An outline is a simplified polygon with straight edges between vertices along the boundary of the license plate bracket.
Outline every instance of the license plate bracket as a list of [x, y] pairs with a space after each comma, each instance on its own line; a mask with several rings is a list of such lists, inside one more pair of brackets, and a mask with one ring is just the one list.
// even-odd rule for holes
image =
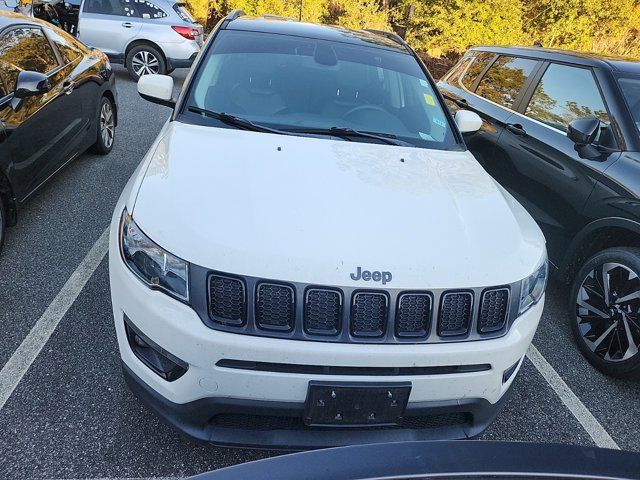
[[339, 427], [392, 426], [399, 425], [402, 420], [408, 401], [411, 389], [411, 382], [375, 383], [349, 383], [309, 382], [307, 397], [305, 404], [304, 423], [308, 426]]

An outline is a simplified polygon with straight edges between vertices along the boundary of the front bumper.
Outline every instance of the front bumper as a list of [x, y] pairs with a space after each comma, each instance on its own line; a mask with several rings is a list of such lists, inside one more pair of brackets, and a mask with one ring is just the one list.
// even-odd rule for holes
[[[515, 364], [519, 367], [536, 330], [543, 308], [544, 299], [515, 321], [506, 336], [489, 340], [434, 344], [384, 344], [380, 345], [314, 342], [250, 336], [213, 330], [205, 326], [194, 310], [162, 293], [147, 288], [125, 266], [120, 257], [117, 237], [119, 212], [111, 230], [109, 268], [115, 326], [126, 379], [132, 390], [152, 409], [167, 421], [192, 437], [226, 445], [236, 444], [288, 448], [315, 448], [345, 444], [424, 439], [466, 438], [476, 436], [487, 427], [502, 405], [515, 374], [503, 381], [503, 373]], [[411, 382], [412, 388], [405, 417], [418, 417], [420, 425], [416, 428], [352, 429], [311, 428], [302, 426], [302, 412], [310, 381], [337, 382]], [[221, 360], [230, 360], [291, 365], [315, 365], [339, 367], [433, 367], [489, 364], [490, 368], [481, 371], [416, 375], [347, 375], [298, 373], [231, 368], [216, 365]], [[188, 365], [186, 373], [176, 380], [168, 382], [148, 368], [132, 351], [125, 330], [125, 316], [149, 339]]]
[[431, 419], [429, 428], [396, 428], [342, 429], [305, 427], [302, 421], [305, 403], [250, 400], [220, 397], [208, 397], [183, 404], [174, 403], [159, 395], [123, 363], [122, 367], [125, 380], [132, 392], [150, 409], [166, 422], [190, 437], [223, 446], [266, 447], [277, 449], [296, 450], [371, 443], [474, 438], [485, 430], [502, 408], [508, 397], [508, 392], [494, 405], [483, 399], [468, 399], [411, 403], [406, 410], [406, 417]]

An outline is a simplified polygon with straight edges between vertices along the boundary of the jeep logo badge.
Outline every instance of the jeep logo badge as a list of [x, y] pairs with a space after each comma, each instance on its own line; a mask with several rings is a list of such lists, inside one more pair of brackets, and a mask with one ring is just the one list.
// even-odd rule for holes
[[350, 274], [351, 279], [355, 281], [361, 280], [366, 281], [382, 282], [383, 286], [392, 281], [392, 276], [391, 272], [370, 271], [366, 270], [362, 270], [362, 267], [358, 266], [356, 272]]

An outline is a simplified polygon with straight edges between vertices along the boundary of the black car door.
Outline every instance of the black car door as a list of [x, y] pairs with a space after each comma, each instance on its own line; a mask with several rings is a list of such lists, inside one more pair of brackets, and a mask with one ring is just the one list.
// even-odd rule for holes
[[87, 51], [65, 32], [46, 27], [45, 32], [56, 50], [63, 66], [60, 72], [61, 82], [60, 94], [57, 100], [56, 108], [61, 110], [59, 123], [63, 128], [59, 153], [58, 168], [86, 149], [86, 140], [90, 133], [91, 123], [97, 117], [98, 99], [98, 84], [90, 78], [92, 76], [87, 72], [88, 66]]
[[498, 140], [513, 114], [512, 108], [520, 100], [526, 80], [534, 74], [542, 63], [536, 60], [514, 57], [479, 51], [474, 51], [462, 60], [456, 69], [438, 84], [452, 112], [462, 109], [474, 111], [483, 119], [483, 125], [478, 132], [464, 136], [467, 146], [481, 164], [498, 180], [501, 174], [501, 166], [493, 161], [494, 153]]
[[[559, 256], [582, 223], [582, 212], [600, 173], [621, 155], [615, 151], [617, 146], [609, 114], [592, 70], [581, 66], [551, 63], [543, 66], [529, 86], [516, 115], [509, 120], [510, 125], [500, 139], [494, 158], [502, 165], [503, 173], [499, 178], [505, 187], [512, 193], [537, 221], [544, 231], [552, 260]], [[603, 126], [599, 140], [600, 144], [613, 152], [596, 161], [580, 158], [572, 141], [567, 138], [566, 129], [569, 123], [576, 118], [593, 115], [601, 119]]]
[[15, 26], [3, 32], [0, 38], [0, 73], [5, 94], [12, 94], [19, 71], [34, 71], [47, 74], [52, 88], [46, 93], [26, 98], [15, 109], [5, 103], [0, 115], [4, 133], [1, 138], [4, 168], [14, 188], [14, 193], [19, 200], [23, 199], [56, 170], [60, 166], [62, 145], [69, 141], [79, 126], [74, 120], [79, 114], [80, 106], [73, 105], [67, 98], [68, 86], [64, 83], [68, 75], [56, 52], [40, 27], [31, 25]]

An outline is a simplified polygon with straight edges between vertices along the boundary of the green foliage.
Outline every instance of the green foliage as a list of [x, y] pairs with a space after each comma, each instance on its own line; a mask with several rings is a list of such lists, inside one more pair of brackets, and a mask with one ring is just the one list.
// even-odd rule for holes
[[414, 4], [414, 11], [407, 23], [406, 37], [410, 44], [420, 50], [428, 51], [430, 55], [439, 56], [462, 52], [474, 45], [527, 43], [527, 35], [523, 32], [522, 19], [522, 5], [520, 0], [423, 0], [419, 2], [412, 0], [402, 0], [399, 6], [399, 17], [406, 16], [406, 12]]
[[211, 28], [232, 9], [241, 8], [249, 15], [273, 14], [307, 21], [341, 25], [353, 29], [365, 28], [392, 29], [404, 36], [415, 49], [433, 56], [457, 56], [473, 45], [510, 44], [530, 45], [538, 41], [545, 46], [574, 49], [621, 55], [640, 56], [640, 0], [186, 0], [192, 12], [199, 22]]

